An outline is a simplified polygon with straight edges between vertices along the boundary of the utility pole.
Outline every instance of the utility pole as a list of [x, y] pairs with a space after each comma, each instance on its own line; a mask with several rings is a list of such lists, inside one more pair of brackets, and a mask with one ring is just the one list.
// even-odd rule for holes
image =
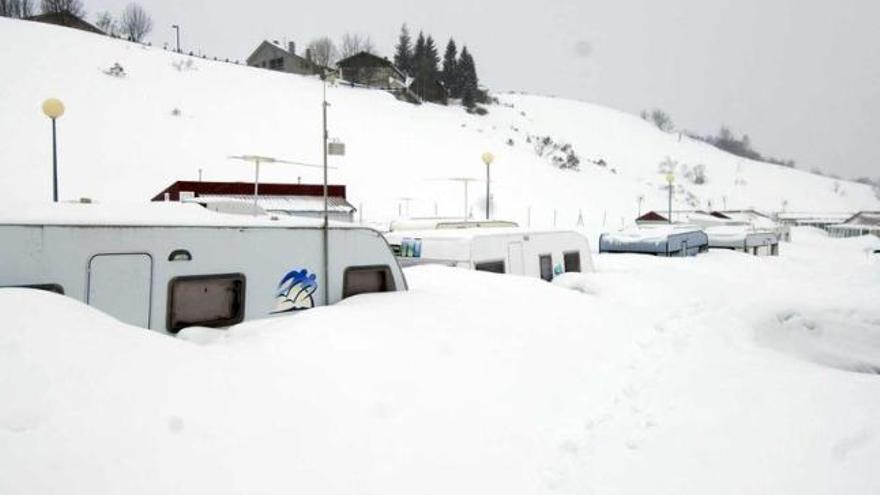
[[329, 306], [329, 236], [328, 213], [328, 173], [327, 169], [328, 161], [327, 150], [328, 144], [327, 115], [328, 103], [326, 99], [327, 73], [323, 78], [323, 93], [322, 112], [323, 132], [322, 145], [323, 167], [323, 269], [323, 286], [324, 304]]
[[179, 25], [174, 24], [176, 25], [172, 25], [172, 28], [175, 29], [176, 33], [176, 49], [177, 53], [181, 53], [180, 42], [180, 30]]

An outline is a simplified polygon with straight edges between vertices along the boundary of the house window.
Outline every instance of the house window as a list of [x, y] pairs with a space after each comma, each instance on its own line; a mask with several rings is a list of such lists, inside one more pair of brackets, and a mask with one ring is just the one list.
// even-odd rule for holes
[[232, 325], [243, 321], [245, 308], [245, 278], [243, 274], [231, 274], [205, 275], [176, 277], [169, 282], [167, 325], [167, 329], [174, 333], [188, 326], [222, 327]]
[[475, 270], [479, 271], [483, 271], [495, 273], [505, 273], [505, 264], [503, 260], [496, 261], [487, 261], [475, 263]]
[[349, 267], [345, 270], [343, 288], [343, 299], [360, 294], [368, 293], [389, 292], [395, 290], [395, 283], [390, 269], [387, 265], [377, 266]]
[[580, 272], [581, 270], [580, 255], [579, 251], [572, 251], [563, 253], [564, 265], [565, 272]]
[[278, 57], [280, 58], [275, 58], [270, 60], [269, 63], [269, 69], [274, 70], [282, 70], [283, 68], [283, 58]]
[[549, 254], [539, 255], [540, 277], [546, 281], [552, 281], [553, 277], [553, 269], [552, 256]]

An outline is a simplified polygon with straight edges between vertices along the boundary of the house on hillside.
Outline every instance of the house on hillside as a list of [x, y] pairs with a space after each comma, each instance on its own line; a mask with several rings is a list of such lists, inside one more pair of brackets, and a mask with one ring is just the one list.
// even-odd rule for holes
[[365, 52], [360, 52], [356, 54], [341, 60], [337, 64], [341, 79], [355, 85], [359, 85], [389, 91], [400, 99], [414, 103], [420, 103], [420, 99], [409, 89], [407, 76], [386, 58]]
[[294, 42], [289, 42], [286, 50], [275, 42], [263, 41], [251, 54], [246, 61], [249, 66], [303, 75], [312, 75], [322, 73], [323, 68], [312, 61], [307, 49], [305, 58], [296, 54], [296, 47]]
[[853, 237], [865, 235], [872, 235], [880, 237], [880, 211], [861, 211], [852, 216], [842, 223], [828, 227], [829, 234], [833, 237]]
[[26, 20], [62, 26], [81, 30], [97, 34], [106, 35], [102, 30], [80, 18], [68, 11], [55, 12], [45, 13], [33, 16], [27, 17]]
[[[179, 201], [199, 204], [211, 210], [228, 213], [240, 213], [249, 214], [253, 212], [254, 196], [254, 184], [245, 182], [223, 182], [177, 181], [154, 196], [151, 201]], [[319, 218], [323, 216], [323, 184], [293, 184], [261, 183], [258, 188], [257, 205], [261, 213]], [[328, 219], [338, 221], [353, 222], [356, 208], [346, 200], [346, 187], [342, 185], [328, 185]]]

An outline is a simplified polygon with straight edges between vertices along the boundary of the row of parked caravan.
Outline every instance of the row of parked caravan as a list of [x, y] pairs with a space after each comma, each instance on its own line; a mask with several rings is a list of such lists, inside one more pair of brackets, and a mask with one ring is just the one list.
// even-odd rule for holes
[[734, 212], [716, 212], [687, 211], [674, 213], [675, 223], [671, 222], [664, 216], [651, 212], [639, 218], [635, 226], [603, 234], [599, 238], [599, 253], [637, 253], [664, 256], [693, 256], [711, 249], [722, 249], [738, 251], [758, 256], [775, 256], [779, 254], [779, 243], [791, 239], [788, 228], [776, 224], [768, 218], [755, 217], [752, 213]]
[[[512, 222], [445, 219], [408, 220], [391, 223], [387, 233], [347, 223], [333, 223], [325, 229], [320, 219], [291, 216], [217, 213], [197, 204], [160, 202], [118, 208], [97, 204], [63, 203], [0, 213], [0, 287], [29, 287], [53, 291], [78, 299], [129, 324], [172, 334], [191, 326], [225, 327], [247, 320], [294, 313], [321, 305], [328, 305], [359, 294], [407, 290], [402, 267], [423, 264], [436, 264], [482, 271], [529, 276], [549, 281], [566, 272], [590, 272], [594, 270], [588, 239], [576, 231], [524, 229]], [[673, 256], [695, 255], [709, 248], [735, 249], [755, 254], [778, 254], [779, 235], [727, 220], [720, 222], [691, 215], [684, 224], [655, 223], [600, 236], [599, 252], [629, 252]]]
[[16, 212], [0, 211], [0, 287], [25, 287], [53, 291], [81, 301], [131, 325], [172, 334], [190, 326], [225, 327], [247, 320], [294, 313], [366, 293], [400, 291], [408, 288], [400, 266], [434, 263], [477, 270], [539, 277], [549, 281], [561, 273], [593, 270], [587, 238], [572, 231], [545, 231], [521, 229], [511, 222], [429, 221], [398, 222], [386, 233], [356, 225], [334, 222], [325, 230], [321, 220], [302, 217], [219, 213], [193, 203], [157, 202], [120, 208], [88, 203], [49, 204]]

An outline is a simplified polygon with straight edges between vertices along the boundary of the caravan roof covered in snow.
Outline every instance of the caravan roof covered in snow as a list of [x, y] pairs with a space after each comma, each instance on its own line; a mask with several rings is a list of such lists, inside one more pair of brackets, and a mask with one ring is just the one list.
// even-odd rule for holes
[[771, 245], [777, 244], [779, 239], [776, 233], [768, 231], [758, 231], [752, 230], [748, 225], [724, 225], [705, 228], [705, 231], [709, 239], [709, 247], [714, 248], [723, 248], [744, 249]]
[[657, 225], [631, 227], [615, 232], [605, 233], [600, 236], [599, 247], [600, 252], [657, 254], [658, 255], [694, 255], [708, 249], [708, 235], [697, 226], [680, 224], [661, 224]]
[[[237, 215], [212, 212], [199, 205], [173, 202], [150, 202], [146, 203], [38, 203], [21, 204], [18, 208], [8, 208], [0, 211], [0, 224], [11, 225], [72, 225], [95, 226], [186, 226], [209, 227], [266, 227], [289, 228], [313, 228], [322, 226], [322, 220], [288, 216], [273, 217], [264, 215]], [[351, 224], [332, 222], [333, 228], [357, 228]]]
[[397, 220], [391, 223], [390, 227], [390, 231], [413, 230], [442, 229], [460, 229], [483, 228], [514, 228], [519, 226], [516, 222], [500, 220], [466, 220], [461, 218], [449, 217], [435, 217], [433, 218], [417, 218]]

